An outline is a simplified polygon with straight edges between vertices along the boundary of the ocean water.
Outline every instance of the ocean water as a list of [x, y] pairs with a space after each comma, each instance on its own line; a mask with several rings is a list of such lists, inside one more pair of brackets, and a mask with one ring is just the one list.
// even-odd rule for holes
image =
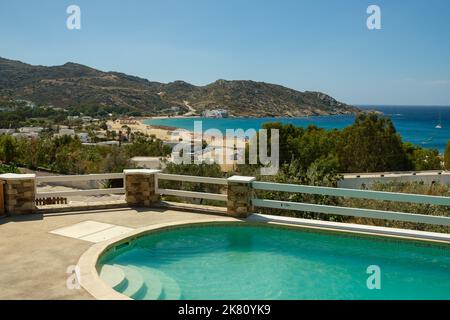
[[[136, 287], [138, 281], [146, 286], [134, 299], [240, 299], [403, 299], [450, 299], [450, 251], [448, 246], [393, 239], [253, 225], [248, 226], [212, 225], [185, 227], [164, 231], [142, 237], [126, 248], [103, 258], [101, 264], [122, 268], [130, 286]], [[379, 266], [379, 289], [369, 289], [367, 282], [373, 271], [367, 272], [369, 266]]]
[[[384, 116], [391, 118], [397, 130], [404, 140], [423, 147], [437, 149], [443, 153], [447, 144], [450, 139], [450, 107], [434, 106], [383, 106], [369, 107], [363, 106], [360, 108], [365, 108], [374, 109], [383, 112]], [[334, 116], [319, 116], [299, 118], [232, 118], [222, 119], [200, 118], [184, 118], [150, 119], [145, 121], [145, 124], [166, 126], [180, 128], [189, 130], [193, 130], [194, 126], [194, 121], [202, 120], [203, 131], [214, 127], [224, 132], [228, 129], [242, 129], [246, 130], [251, 128], [258, 130], [264, 123], [271, 122], [281, 122], [285, 124], [291, 124], [301, 127], [306, 127], [311, 124], [327, 129], [341, 129], [352, 124], [355, 118], [353, 115], [338, 115]], [[434, 128], [441, 121], [442, 125], [442, 129]]]

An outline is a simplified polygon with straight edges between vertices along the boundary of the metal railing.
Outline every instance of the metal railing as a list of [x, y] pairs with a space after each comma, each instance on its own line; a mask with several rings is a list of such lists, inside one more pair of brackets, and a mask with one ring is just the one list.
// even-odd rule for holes
[[[450, 217], [418, 214], [390, 211], [369, 209], [355, 208], [325, 205], [265, 199], [259, 199], [254, 197], [251, 204], [255, 207], [278, 209], [328, 214], [346, 216], [391, 220], [407, 222], [422, 223], [437, 225], [450, 226]], [[433, 196], [375, 191], [322, 187], [299, 185], [259, 182], [256, 181], [252, 183], [253, 189], [258, 190], [308, 194], [354, 198], [387, 201], [403, 202], [445, 206], [450, 206], [450, 197]]]
[[227, 202], [227, 194], [210, 193], [193, 191], [188, 191], [172, 189], [159, 188], [159, 181], [162, 180], [199, 183], [219, 185], [227, 185], [227, 179], [223, 178], [215, 178], [195, 176], [190, 176], [170, 174], [166, 174], [158, 173], [156, 176], [156, 188], [155, 193], [162, 195], [167, 195], [188, 198], [193, 198], [213, 200]]

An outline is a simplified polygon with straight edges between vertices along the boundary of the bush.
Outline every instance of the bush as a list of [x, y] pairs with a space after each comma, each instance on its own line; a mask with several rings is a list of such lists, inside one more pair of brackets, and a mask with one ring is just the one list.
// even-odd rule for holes
[[[446, 206], [433, 205], [398, 202], [350, 198], [340, 198], [339, 202], [339, 206], [358, 208], [392, 211], [426, 215], [445, 216], [450, 217], [450, 207]], [[404, 183], [393, 182], [385, 184], [375, 183], [371, 189], [377, 191], [394, 192], [414, 194], [420, 194], [436, 196], [450, 197], [450, 189], [448, 186], [439, 184], [428, 185], [421, 182], [412, 182]], [[450, 227], [444, 226], [415, 223], [365, 218], [361, 218], [349, 217], [346, 222], [351, 223], [410, 229], [434, 232], [450, 233]]]
[[[183, 164], [167, 163], [166, 167], [163, 171], [164, 173], [181, 175], [185, 175], [203, 177], [213, 177], [220, 178], [224, 177], [220, 167], [218, 164], [208, 164], [204, 163], [200, 164]], [[221, 193], [224, 191], [224, 187], [219, 185], [213, 184], [173, 181], [159, 181], [159, 187], [163, 188], [198, 192], [215, 193]], [[170, 201], [183, 202], [207, 205], [219, 206], [223, 206], [223, 202], [211, 200], [199, 199], [189, 199], [170, 196], [164, 196], [162, 199]]]
[[[302, 164], [300, 160], [295, 160], [288, 164], [283, 164], [276, 176], [261, 176], [257, 179], [268, 182], [292, 184], [313, 185], [335, 187], [338, 180], [342, 179], [335, 169], [337, 160], [333, 158], [319, 159], [312, 163], [305, 174], [301, 171]], [[296, 193], [292, 193], [276, 191], [268, 191], [258, 190], [256, 192], [257, 198], [275, 200], [336, 206], [338, 203], [338, 197], [310, 194]], [[310, 219], [341, 222], [345, 221], [345, 217], [319, 213], [292, 211], [280, 209], [266, 208], [259, 208], [261, 213], [266, 214], [304, 218]]]
[[438, 170], [442, 169], [441, 163], [442, 159], [437, 149], [425, 149], [410, 143], [405, 143], [404, 148], [408, 156], [409, 160], [412, 165], [412, 168], [417, 171], [426, 170]]
[[20, 173], [20, 172], [17, 167], [13, 165], [9, 166], [2, 164], [0, 164], [0, 174], [9, 173]]
[[1, 135], [0, 138], [0, 160], [5, 163], [8, 164], [14, 161], [17, 154], [16, 142], [15, 139], [8, 135]]

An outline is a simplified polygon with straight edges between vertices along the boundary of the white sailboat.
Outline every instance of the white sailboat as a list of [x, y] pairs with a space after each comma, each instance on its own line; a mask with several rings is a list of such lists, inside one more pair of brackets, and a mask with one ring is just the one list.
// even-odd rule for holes
[[440, 113], [439, 119], [439, 123], [437, 124], [435, 128], [438, 129], [442, 129], [442, 114]]

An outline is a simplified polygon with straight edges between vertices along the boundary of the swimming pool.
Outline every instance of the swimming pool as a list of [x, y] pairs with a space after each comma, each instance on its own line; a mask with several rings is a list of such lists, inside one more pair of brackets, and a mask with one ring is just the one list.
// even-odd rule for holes
[[[178, 227], [149, 233], [129, 242], [112, 247], [101, 256], [98, 265], [101, 278], [116, 290], [134, 299], [226, 299], [440, 299], [450, 299], [450, 246], [446, 244], [419, 242], [392, 238], [284, 227], [264, 224], [235, 223], [231, 224], [209, 224]], [[379, 272], [371, 273], [375, 268], [379, 268]], [[375, 282], [379, 288], [372, 288]]]

